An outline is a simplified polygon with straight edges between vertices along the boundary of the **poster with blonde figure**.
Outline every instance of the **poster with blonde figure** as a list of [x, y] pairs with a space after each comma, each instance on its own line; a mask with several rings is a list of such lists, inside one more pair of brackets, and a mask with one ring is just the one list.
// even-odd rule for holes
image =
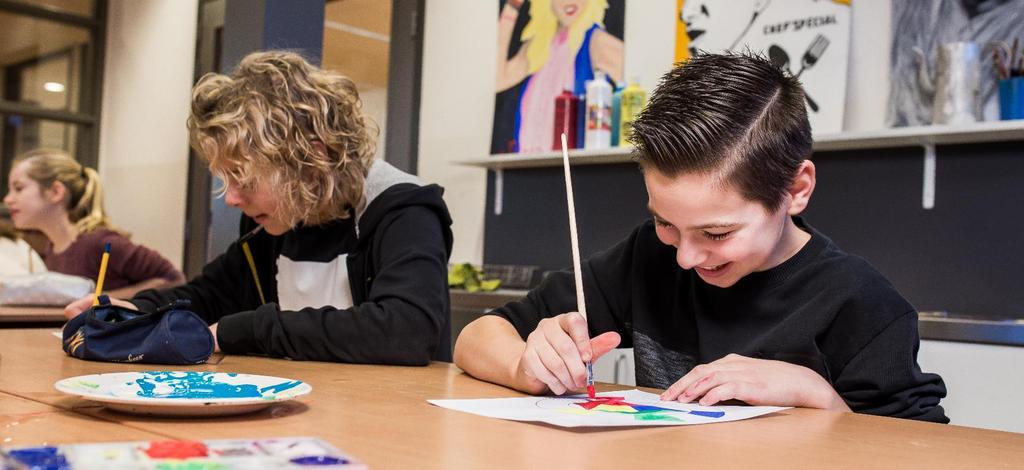
[[597, 71], [604, 72], [615, 85], [623, 82], [623, 32], [624, 0], [509, 0], [499, 2], [496, 101], [491, 147], [491, 154], [503, 153], [552, 151], [554, 143], [553, 132], [555, 98], [566, 89], [578, 96], [584, 93], [586, 81], [593, 79]]
[[716, 52], [750, 50], [764, 55], [780, 68], [798, 78], [804, 87], [809, 118], [812, 129], [816, 134], [842, 132], [843, 125], [850, 30], [850, 0], [677, 0], [676, 60], [684, 60], [697, 51]]

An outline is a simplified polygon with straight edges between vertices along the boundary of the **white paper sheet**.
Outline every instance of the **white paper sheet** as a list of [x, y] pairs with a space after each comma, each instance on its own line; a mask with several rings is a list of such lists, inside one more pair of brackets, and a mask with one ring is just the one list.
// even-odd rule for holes
[[431, 404], [445, 408], [495, 418], [520, 421], [536, 421], [564, 427], [605, 427], [685, 425], [716, 423], [747, 419], [783, 410], [788, 407], [752, 406], [704, 406], [660, 401], [658, 395], [633, 389], [631, 390], [599, 393], [598, 397], [622, 397], [625, 405], [605, 402], [588, 409], [581, 405], [590, 401], [585, 395], [487, 399], [453, 399], [427, 400]]

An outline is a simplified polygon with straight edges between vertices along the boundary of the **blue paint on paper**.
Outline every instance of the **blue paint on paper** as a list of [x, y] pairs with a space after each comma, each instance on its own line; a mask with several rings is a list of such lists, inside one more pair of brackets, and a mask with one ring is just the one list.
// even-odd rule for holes
[[293, 458], [289, 462], [299, 465], [309, 465], [313, 466], [326, 465], [340, 465], [349, 463], [347, 460], [330, 456], [309, 456], [305, 457]]
[[264, 393], [268, 392], [275, 393], [279, 393], [297, 386], [303, 383], [300, 381], [292, 381], [288, 382], [284, 382], [277, 384], [261, 388], [260, 392]]
[[639, 412], [654, 412], [659, 411], [676, 412], [680, 412], [680, 410], [655, 406], [651, 405], [644, 405], [629, 403], [629, 406], [633, 408]]
[[[229, 398], [258, 398], [262, 395], [255, 384], [230, 384], [214, 380], [214, 372], [162, 372], [148, 372], [142, 373], [144, 377], [136, 380], [136, 384], [141, 388], [137, 396], [152, 398], [216, 399]], [[170, 392], [156, 392], [156, 388], [159, 383], [171, 388]]]
[[28, 468], [35, 470], [70, 470], [71, 468], [64, 455], [60, 453], [56, 447], [48, 447], [25, 448], [8, 451], [9, 456]]
[[699, 416], [713, 418], [720, 418], [724, 416], [726, 412], [718, 411], [705, 411], [693, 410], [688, 413]]

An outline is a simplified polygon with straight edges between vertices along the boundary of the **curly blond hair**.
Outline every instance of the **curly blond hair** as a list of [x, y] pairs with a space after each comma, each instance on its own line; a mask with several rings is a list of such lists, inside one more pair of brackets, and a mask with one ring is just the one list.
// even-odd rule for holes
[[277, 201], [276, 216], [293, 226], [298, 223], [314, 225], [349, 216], [363, 204], [364, 181], [375, 152], [377, 127], [362, 111], [362, 105], [355, 84], [344, 76], [319, 69], [294, 52], [284, 51], [264, 51], [247, 55], [231, 75], [206, 74], [194, 88], [188, 125], [191, 145], [208, 163], [212, 172], [225, 181], [232, 181], [240, 187], [274, 188]]
[[25, 152], [15, 159], [14, 165], [26, 164], [26, 175], [37, 183], [41, 189], [50, 188], [55, 182], [59, 182], [66, 188], [67, 196], [64, 203], [69, 219], [75, 226], [79, 233], [86, 233], [99, 228], [106, 229], [128, 235], [114, 226], [106, 214], [103, 203], [102, 186], [97, 172], [93, 169], [82, 165], [63, 150], [42, 148]]

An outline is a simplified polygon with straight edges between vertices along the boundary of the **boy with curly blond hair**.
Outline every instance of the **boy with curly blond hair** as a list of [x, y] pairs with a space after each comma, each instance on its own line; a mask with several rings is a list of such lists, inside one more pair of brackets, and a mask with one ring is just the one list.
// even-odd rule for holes
[[[189, 125], [191, 144], [223, 183], [221, 190], [227, 203], [243, 210], [240, 233], [245, 235], [205, 267], [202, 274], [178, 289], [144, 291], [122, 305], [149, 312], [176, 299], [190, 299], [193, 310], [210, 323], [219, 348], [227, 353], [265, 355], [305, 360], [412, 365], [450, 359], [450, 314], [446, 272], [452, 244], [451, 220], [438, 185], [428, 185], [374, 157], [376, 129], [363, 113], [356, 86], [346, 77], [314, 67], [296, 53], [281, 51], [250, 53], [231, 75], [208, 74], [194, 87]], [[85, 299], [67, 307], [71, 316], [89, 307]]]

